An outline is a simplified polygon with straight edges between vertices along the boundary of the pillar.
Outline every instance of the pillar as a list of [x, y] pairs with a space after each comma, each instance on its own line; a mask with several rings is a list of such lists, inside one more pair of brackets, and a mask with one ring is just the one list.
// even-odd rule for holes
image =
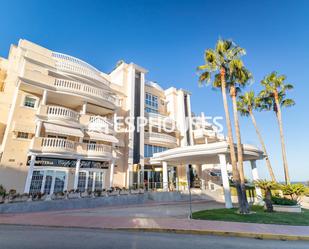
[[[251, 163], [252, 175], [253, 180], [255, 181], [259, 180], [258, 170], [256, 164], [256, 160], [251, 160], [250, 163]], [[263, 200], [262, 192], [260, 188], [259, 187], [255, 187], [257, 198], [259, 201]]]
[[95, 182], [96, 176], [96, 172], [93, 172], [93, 178], [92, 187], [92, 191], [96, 190], [95, 189]]
[[79, 173], [80, 167], [81, 159], [77, 159], [75, 171], [74, 182], [74, 190], [77, 190], [78, 188]]
[[88, 185], [89, 175], [89, 171], [86, 171], [86, 176], [85, 187], [85, 191], [88, 191]]
[[43, 93], [41, 105], [46, 105], [47, 101], [48, 91], [46, 90], [44, 90]]
[[115, 162], [114, 159], [111, 163], [110, 168], [110, 173], [109, 184], [109, 188], [113, 187], [113, 183], [114, 173], [114, 168]]
[[223, 186], [225, 203], [225, 207], [227, 208], [231, 208], [233, 207], [232, 202], [230, 188], [229, 180], [228, 176], [227, 167], [226, 158], [225, 154], [219, 154], [219, 159], [221, 170], [221, 174]]
[[85, 102], [84, 104], [83, 102], [82, 109], [82, 114], [86, 114], [87, 110], [87, 102]]
[[56, 175], [56, 171], [53, 171], [52, 177], [52, 181], [51, 185], [50, 194], [51, 196], [54, 192], [55, 183]]
[[167, 162], [163, 162], [162, 164], [163, 176], [163, 191], [168, 191], [168, 173], [167, 166]]
[[41, 187], [41, 193], [43, 194], [45, 190], [46, 175], [47, 171], [48, 170], [44, 170], [44, 174]]

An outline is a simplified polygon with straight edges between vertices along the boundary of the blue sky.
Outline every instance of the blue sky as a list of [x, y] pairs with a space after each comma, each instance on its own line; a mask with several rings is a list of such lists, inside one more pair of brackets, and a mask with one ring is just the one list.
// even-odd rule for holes
[[[7, 56], [10, 44], [15, 43], [22, 38], [38, 43], [50, 49], [76, 56], [86, 61], [105, 72], [111, 71], [118, 60], [122, 59], [128, 62], [134, 62], [150, 70], [147, 79], [156, 81], [164, 87], [174, 86], [187, 89], [193, 93], [192, 104], [195, 113], [203, 111], [209, 116], [224, 115], [220, 92], [213, 91], [210, 87], [198, 88], [195, 68], [203, 62], [203, 52], [206, 48], [213, 47], [218, 37], [231, 38], [248, 51], [244, 59], [246, 65], [254, 75], [255, 82], [250, 88], [260, 91], [259, 82], [264, 75], [274, 70], [287, 75], [289, 82], [294, 84], [295, 88], [289, 95], [298, 103], [294, 108], [283, 110], [284, 126], [290, 172], [292, 180], [309, 180], [308, 146], [309, 104], [308, 90], [309, 40], [309, 1], [292, 1], [191, 1], [173, 0], [151, 1], [33, 1], [11, 1], [1, 1], [0, 56]], [[275, 172], [282, 181], [283, 172], [277, 123], [273, 113], [258, 113], [256, 116], [267, 145]], [[247, 143], [259, 144], [250, 119], [241, 118], [242, 140]], [[265, 164], [262, 160], [259, 164], [261, 178], [268, 177]]]

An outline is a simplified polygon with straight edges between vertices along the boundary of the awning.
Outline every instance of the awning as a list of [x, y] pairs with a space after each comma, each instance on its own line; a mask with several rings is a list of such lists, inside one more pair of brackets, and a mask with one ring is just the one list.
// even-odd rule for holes
[[102, 133], [90, 131], [87, 131], [88, 136], [89, 134], [90, 139], [92, 139], [96, 140], [109, 142], [114, 143], [118, 143], [119, 141], [115, 136]]
[[84, 137], [84, 135], [82, 131], [80, 129], [76, 128], [69, 127], [58, 125], [48, 123], [44, 123], [45, 131], [45, 132], [50, 133], [54, 133], [64, 135], [79, 137]]
[[15, 131], [20, 132], [24, 132], [34, 134], [35, 132], [35, 124], [18, 123], [14, 122], [13, 129]]

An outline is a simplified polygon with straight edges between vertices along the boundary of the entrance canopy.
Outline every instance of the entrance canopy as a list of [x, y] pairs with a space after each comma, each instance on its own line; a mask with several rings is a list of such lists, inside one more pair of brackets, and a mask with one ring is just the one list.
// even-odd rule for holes
[[[229, 154], [230, 152], [228, 143], [225, 141], [219, 142], [206, 144], [196, 145], [181, 147], [168, 150], [159, 153], [155, 153], [151, 159], [150, 158], [150, 163], [155, 164], [161, 164], [162, 162], [166, 162], [172, 164], [219, 164], [219, 155], [225, 154], [227, 162], [230, 162], [230, 158]], [[245, 144], [243, 144], [243, 153], [244, 161], [258, 160], [264, 158], [263, 152], [254, 146]], [[235, 146], [235, 151], [237, 151], [236, 144]]]

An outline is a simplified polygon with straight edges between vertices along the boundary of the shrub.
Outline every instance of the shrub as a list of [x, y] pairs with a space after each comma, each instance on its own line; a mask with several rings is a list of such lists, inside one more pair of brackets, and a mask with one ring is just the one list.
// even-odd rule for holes
[[3, 196], [3, 198], [6, 194], [6, 189], [2, 186], [4, 185], [0, 185], [0, 196]]
[[306, 192], [306, 187], [302, 184], [290, 184], [286, 185], [281, 185], [281, 189], [283, 193], [284, 196], [290, 196], [288, 197], [292, 200], [299, 201], [301, 196], [303, 196]]
[[10, 189], [8, 193], [10, 195], [8, 196], [12, 196], [16, 195], [16, 190], [14, 189]]
[[288, 198], [274, 197], [273, 195], [272, 199], [272, 203], [275, 205], [281, 205], [290, 206], [297, 205], [298, 202], [296, 200], [288, 199]]

